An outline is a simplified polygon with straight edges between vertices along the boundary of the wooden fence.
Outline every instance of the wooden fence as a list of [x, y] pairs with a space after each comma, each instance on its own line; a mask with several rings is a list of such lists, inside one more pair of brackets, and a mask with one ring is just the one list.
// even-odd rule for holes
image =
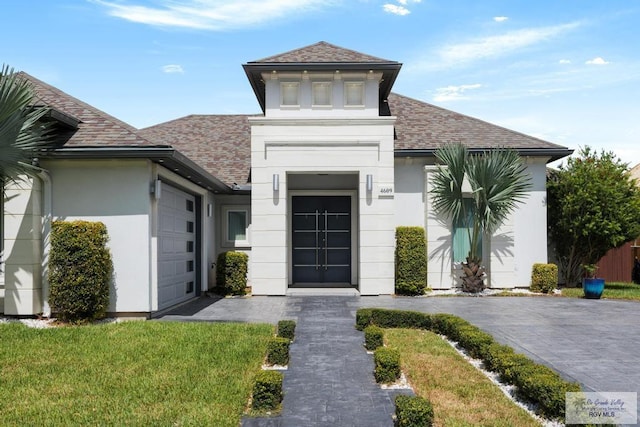
[[640, 257], [640, 239], [633, 242], [629, 242], [618, 248], [610, 250], [598, 263], [599, 268], [596, 276], [603, 278], [609, 282], [632, 282], [632, 271], [634, 264], [634, 260], [636, 256]]

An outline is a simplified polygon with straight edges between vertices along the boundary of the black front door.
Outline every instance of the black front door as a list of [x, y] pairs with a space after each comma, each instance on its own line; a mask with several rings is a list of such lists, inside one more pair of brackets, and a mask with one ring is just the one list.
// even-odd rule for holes
[[350, 284], [351, 280], [351, 200], [350, 196], [292, 196], [292, 248], [293, 284], [312, 283], [339, 283]]

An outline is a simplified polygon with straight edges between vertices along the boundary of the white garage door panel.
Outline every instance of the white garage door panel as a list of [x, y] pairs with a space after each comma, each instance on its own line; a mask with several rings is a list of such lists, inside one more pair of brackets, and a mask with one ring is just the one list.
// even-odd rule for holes
[[158, 270], [159, 274], [158, 285], [158, 309], [163, 309], [179, 303], [193, 297], [195, 293], [195, 265], [196, 261], [195, 246], [196, 239], [195, 230], [195, 197], [180, 190], [163, 183], [162, 194], [159, 201], [159, 239]]

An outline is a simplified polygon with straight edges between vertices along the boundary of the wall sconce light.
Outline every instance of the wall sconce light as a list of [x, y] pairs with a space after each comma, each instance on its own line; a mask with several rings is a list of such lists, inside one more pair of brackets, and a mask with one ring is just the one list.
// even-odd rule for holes
[[207, 215], [208, 217], [212, 217], [213, 210], [212, 208], [212, 204], [207, 204]]
[[367, 174], [366, 177], [366, 191], [368, 192], [372, 192], [373, 188], [373, 175], [371, 174]]
[[153, 194], [155, 198], [156, 199], [160, 199], [161, 195], [162, 184], [161, 180], [157, 179], [152, 183], [151, 188], [151, 194]]
[[273, 190], [274, 192], [278, 192], [279, 190], [279, 175], [277, 174], [273, 174], [272, 182], [273, 186]]

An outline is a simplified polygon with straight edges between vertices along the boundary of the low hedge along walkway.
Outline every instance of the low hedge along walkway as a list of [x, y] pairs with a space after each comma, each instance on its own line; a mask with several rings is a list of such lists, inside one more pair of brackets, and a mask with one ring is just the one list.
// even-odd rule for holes
[[472, 357], [483, 360], [486, 368], [499, 374], [504, 382], [516, 386], [519, 397], [537, 406], [537, 413], [546, 418], [564, 421], [565, 411], [565, 392], [580, 392], [579, 384], [565, 381], [553, 370], [543, 365], [537, 364], [525, 356], [514, 352], [511, 347], [497, 343], [493, 337], [461, 318], [448, 314], [431, 314], [409, 311], [378, 309], [359, 309], [356, 315], [356, 328], [361, 331], [371, 324], [383, 328], [410, 328], [426, 329], [439, 334], [447, 336], [450, 340], [458, 342]]

